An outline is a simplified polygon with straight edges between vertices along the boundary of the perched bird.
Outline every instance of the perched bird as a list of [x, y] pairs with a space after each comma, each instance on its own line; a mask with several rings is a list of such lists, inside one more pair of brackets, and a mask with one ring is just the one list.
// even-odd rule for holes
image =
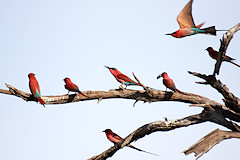
[[134, 81], [125, 75], [123, 74], [115, 68], [111, 68], [111, 67], [106, 66], [104, 67], [108, 68], [111, 73], [116, 79], [117, 81], [124, 85], [126, 85], [126, 87], [130, 85], [136, 85], [141, 86], [140, 84]]
[[[211, 47], [209, 47], [205, 50], [207, 50], [210, 56], [211, 58], [212, 56], [212, 58], [217, 60], [219, 52], [215, 50]], [[235, 60], [235, 59], [225, 55], [223, 58], [223, 61], [229, 62], [239, 67], [240, 67], [240, 65], [237, 64], [231, 61]]]
[[222, 31], [224, 30], [216, 30], [215, 27], [216, 26], [207, 27], [209, 28], [200, 29], [204, 23], [204, 22], [196, 26], [195, 26], [192, 15], [192, 6], [193, 0], [190, 0], [182, 10], [178, 16], [177, 19], [177, 21], [180, 27], [180, 29], [172, 33], [165, 34], [167, 35], [171, 35], [176, 38], [182, 38], [182, 37], [194, 35], [200, 33], [205, 34], [216, 35], [216, 31]]
[[75, 92], [77, 92], [82, 95], [86, 97], [89, 97], [87, 96], [80, 91], [77, 85], [73, 83], [70, 79], [71, 78], [65, 78], [64, 81], [66, 84], [65, 83], [65, 87], [68, 91], [68, 95], [70, 91]]
[[41, 96], [40, 89], [37, 79], [35, 78], [35, 74], [31, 73], [28, 74], [29, 82], [29, 87], [31, 92], [34, 97], [35, 98], [36, 98], [39, 103], [40, 101], [40, 105], [41, 104], [45, 107], [44, 103], [45, 104], [46, 103], [42, 100]]
[[167, 88], [168, 88], [175, 92], [178, 91], [176, 92], [184, 93], [182, 92], [176, 88], [176, 87], [173, 81], [168, 75], [166, 72], [163, 72], [161, 75], [157, 76], [157, 80], [158, 79], [162, 77], [163, 77], [163, 83], [166, 87]]
[[[116, 143], [117, 143], [123, 139], [115, 133], [114, 132], [113, 133], [111, 129], [107, 129], [103, 131], [103, 133], [104, 131], [106, 135], [109, 140], [115, 144]], [[143, 152], [158, 156], [157, 154], [151, 153], [140, 149], [133, 146], [129, 144], [130, 145], [126, 145], [129, 147], [137, 150]]]

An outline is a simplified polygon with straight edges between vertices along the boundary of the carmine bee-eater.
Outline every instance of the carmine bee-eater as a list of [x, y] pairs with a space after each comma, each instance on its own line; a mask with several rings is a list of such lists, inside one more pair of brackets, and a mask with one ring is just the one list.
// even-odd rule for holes
[[136, 85], [141, 86], [140, 84], [134, 81], [125, 75], [123, 74], [115, 68], [106, 66], [104, 67], [108, 68], [112, 75], [115, 77], [117, 81], [124, 85], [126, 85], [126, 87], [130, 85]]
[[192, 6], [193, 0], [190, 0], [182, 10], [178, 16], [177, 19], [177, 21], [180, 27], [180, 29], [172, 33], [165, 34], [167, 35], [171, 35], [176, 38], [182, 38], [182, 37], [194, 35], [200, 33], [205, 34], [216, 35], [216, 31], [222, 31], [224, 30], [216, 30], [215, 27], [216, 26], [207, 27], [209, 28], [200, 29], [204, 23], [204, 22], [196, 26], [195, 26], [192, 15]]
[[28, 74], [29, 82], [29, 87], [31, 92], [34, 97], [35, 98], [36, 98], [39, 103], [40, 101], [40, 105], [41, 104], [45, 107], [44, 103], [45, 104], [46, 103], [42, 100], [41, 96], [40, 89], [37, 79], [35, 78], [35, 74], [31, 73]]
[[80, 91], [77, 85], [73, 83], [70, 79], [71, 78], [65, 78], [64, 81], [66, 84], [65, 83], [65, 87], [68, 91], [68, 95], [70, 91], [75, 92], [77, 92], [82, 95], [86, 97], [89, 97], [87, 96]]
[[158, 79], [162, 77], [163, 77], [163, 83], [166, 87], [167, 88], [168, 88], [175, 92], [178, 91], [176, 92], [184, 93], [182, 92], [176, 88], [176, 87], [173, 81], [168, 75], [166, 72], [163, 72], [161, 75], [157, 76], [157, 80]]
[[[211, 47], [209, 47], [205, 50], [207, 50], [211, 58], [216, 59], [217, 60], [219, 52], [215, 50]], [[235, 59], [225, 55], [223, 58], [223, 61], [229, 62], [239, 67], [240, 67], [240, 65], [237, 64], [231, 61], [235, 60]]]
[[[123, 139], [115, 133], [114, 132], [113, 133], [111, 129], [107, 129], [103, 131], [103, 133], [104, 131], [106, 135], [109, 140], [115, 144], [116, 143], [117, 143]], [[129, 147], [137, 150], [143, 152], [158, 156], [157, 154], [151, 153], [135, 147], [129, 144], [130, 145], [126, 145]]]

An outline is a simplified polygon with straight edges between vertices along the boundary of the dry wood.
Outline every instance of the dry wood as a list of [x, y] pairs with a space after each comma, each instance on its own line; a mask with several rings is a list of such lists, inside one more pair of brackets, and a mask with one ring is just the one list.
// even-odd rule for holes
[[186, 150], [183, 152], [187, 155], [191, 153], [195, 153], [195, 155], [197, 158], [197, 159], [201, 157], [202, 155], [206, 153], [213, 147], [217, 144], [226, 139], [235, 138], [240, 138], [240, 132], [225, 131], [219, 130], [221, 129], [217, 129], [205, 136], [196, 143], [190, 147]]
[[209, 84], [219, 92], [225, 99], [222, 100], [224, 101], [226, 106], [232, 110], [238, 113], [240, 113], [240, 99], [230, 92], [228, 87], [221, 82], [221, 81], [216, 79], [215, 76], [216, 75], [207, 75], [194, 72], [192, 72], [188, 71], [188, 73], [203, 79], [206, 81], [205, 83]]
[[222, 40], [220, 40], [221, 44], [219, 49], [219, 53], [216, 64], [215, 63], [215, 67], [213, 75], [217, 74], [218, 75], [219, 73], [221, 64], [224, 56], [225, 56], [227, 48], [230, 42], [233, 37], [234, 34], [239, 30], [240, 30], [240, 23], [239, 23], [230, 29], [223, 35]]

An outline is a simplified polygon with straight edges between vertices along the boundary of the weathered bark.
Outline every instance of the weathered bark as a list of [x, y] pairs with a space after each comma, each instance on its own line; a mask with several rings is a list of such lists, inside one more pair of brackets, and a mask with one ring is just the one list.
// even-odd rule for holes
[[206, 82], [203, 83], [205, 84], [209, 84], [219, 92], [225, 99], [222, 100], [225, 102], [226, 107], [227, 107], [234, 111], [238, 113], [240, 113], [240, 99], [230, 92], [228, 87], [221, 82], [221, 81], [216, 79], [215, 76], [216, 75], [206, 75], [194, 72], [190, 72], [189, 70], [188, 74], [189, 73], [200, 78], [204, 79]]
[[[118, 150], [129, 144], [134, 141], [136, 141], [141, 138], [154, 132], [161, 131], [168, 131], [183, 127], [188, 127], [188, 126], [209, 121], [213, 121], [218, 124], [223, 125], [224, 125], [223, 121], [224, 121], [221, 116], [218, 112], [212, 112], [212, 110], [208, 108], [205, 108], [202, 113], [171, 121], [158, 121], [147, 124], [139, 128], [126, 137], [121, 141], [102, 153], [89, 159], [90, 160], [102, 160], [106, 159], [110, 157]], [[239, 127], [236, 128], [235, 124], [231, 124], [231, 121], [226, 123], [230, 123], [231, 125], [227, 124], [227, 128], [240, 131]], [[215, 143], [214, 139], [212, 142], [216, 144], [220, 142]], [[240, 132], [233, 132], [236, 133], [240, 133]], [[204, 147], [205, 143], [203, 143]], [[191, 152], [187, 153], [190, 154], [190, 153]], [[240, 137], [235, 137], [238, 138]], [[204, 148], [203, 146], [202, 149]]]
[[193, 153], [195, 153], [195, 155], [197, 158], [197, 159], [201, 157], [202, 155], [206, 153], [213, 147], [217, 144], [226, 139], [235, 138], [240, 138], [240, 132], [224, 131], [217, 129], [205, 136], [196, 143], [190, 147], [186, 150], [183, 152], [187, 155]]
[[215, 63], [215, 68], [213, 74], [213, 75], [217, 74], [218, 75], [220, 71], [220, 67], [224, 56], [225, 56], [227, 48], [230, 42], [233, 37], [234, 34], [239, 30], [240, 30], [240, 23], [239, 23], [230, 29], [223, 35], [222, 40], [220, 40], [221, 44], [220, 43], [219, 53], [216, 64]]
[[186, 127], [192, 125], [205, 122], [209, 120], [207, 114], [208, 113], [204, 111], [200, 114], [194, 115], [180, 119], [175, 120], [171, 121], [158, 121], [154, 122], [144, 125], [136, 130], [126, 137], [123, 140], [116, 144], [115, 145], [104, 152], [100, 154], [89, 159], [90, 160], [104, 160], [112, 156], [115, 152], [134, 141], [135, 141], [141, 138], [154, 132], [161, 131], [169, 131], [178, 128], [182, 127]]

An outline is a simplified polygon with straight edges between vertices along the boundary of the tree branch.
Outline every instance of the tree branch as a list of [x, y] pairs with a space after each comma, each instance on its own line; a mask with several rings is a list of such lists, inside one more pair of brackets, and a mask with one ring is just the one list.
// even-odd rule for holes
[[[140, 90], [118, 89], [112, 89], [109, 91], [84, 91], [83, 93], [87, 95], [88, 97], [83, 96], [74, 94], [66, 95], [46, 96], [42, 96], [42, 98], [48, 106], [48, 104], [60, 104], [76, 102], [90, 100], [98, 100], [98, 103], [103, 99], [121, 98], [126, 99], [131, 99], [136, 100], [134, 104], [138, 101], [150, 102], [167, 101], [175, 101], [187, 103], [197, 106], [205, 108], [206, 107], [210, 107], [214, 109], [216, 108], [218, 109], [220, 108], [222, 113], [225, 117], [240, 123], [240, 114], [233, 111], [228, 108], [224, 105], [215, 101], [214, 101], [202, 96], [190, 93], [187, 93], [181, 94], [177, 92], [173, 92], [159, 91], [151, 90], [151, 98], [147, 92], [146, 91]], [[19, 97], [26, 101], [37, 101], [31, 95], [31, 94], [24, 92], [10, 85], [6, 84], [10, 91], [1, 89], [0, 93], [2, 93]]]
[[141, 138], [154, 132], [161, 131], [169, 131], [178, 128], [182, 127], [186, 127], [190, 125], [196, 124], [208, 121], [209, 119], [207, 113], [208, 112], [203, 111], [202, 113], [195, 115], [189, 116], [184, 118], [171, 121], [158, 121], [147, 124], [142, 126], [123, 139], [123, 140], [118, 143], [115, 144], [115, 145], [104, 152], [100, 154], [89, 159], [87, 160], [104, 160], [112, 156], [116, 152], [120, 149], [134, 141], [136, 141]]
[[[115, 152], [134, 141], [136, 141], [141, 138], [154, 132], [161, 131], [168, 131], [173, 130], [177, 128], [186, 127], [192, 125], [209, 121], [213, 122], [213, 121], [218, 124], [222, 125], [230, 129], [236, 130], [239, 129], [238, 131], [240, 131], [239, 127], [234, 126], [237, 124], [234, 124], [228, 121], [223, 117], [218, 113], [220, 112], [213, 111], [209, 109], [204, 109], [202, 113], [171, 121], [158, 121], [147, 124], [139, 128], [126, 137], [121, 141], [102, 153], [89, 159], [90, 160], [103, 160], [108, 158], [115, 154]], [[235, 133], [239, 133], [240, 135], [240, 132], [233, 132]], [[236, 138], [240, 138], [240, 137], [236, 137]], [[211, 148], [207, 149], [210, 150]]]
[[188, 155], [192, 153], [195, 153], [195, 157], [199, 158], [204, 154], [206, 153], [213, 147], [217, 144], [226, 139], [235, 138], [240, 138], [240, 132], [225, 131], [219, 130], [221, 129], [217, 129], [205, 136], [196, 143], [184, 151], [185, 154]]
[[198, 77], [202, 79], [203, 79], [214, 88], [221, 94], [222, 94], [225, 99], [223, 99], [227, 107], [234, 111], [238, 113], [240, 113], [240, 99], [230, 92], [228, 87], [221, 82], [221, 81], [216, 79], [215, 76], [216, 75], [210, 75], [206, 76], [205, 74], [195, 73], [197, 72], [192, 72], [188, 71], [188, 73]]
[[[83, 93], [87, 95], [88, 97], [83, 96], [74, 94], [66, 95], [46, 96], [42, 96], [42, 98], [45, 102], [47, 104], [61, 104], [75, 102], [83, 101], [87, 100], [104, 99], [119, 98], [130, 99], [147, 102], [169, 101], [176, 101], [193, 104], [205, 104], [213, 106], [224, 107], [224, 105], [220, 103], [211, 100], [205, 97], [198, 95], [190, 93], [182, 94], [175, 92], [157, 91], [151, 90], [152, 96], [151, 98], [144, 90], [116, 89], [112, 89], [109, 91], [84, 91]], [[31, 94], [24, 92], [10, 85], [6, 84], [6, 85], [9, 89], [9, 91], [1, 89], [0, 93], [2, 93], [19, 97], [27, 101], [36, 101], [31, 95]]]
[[220, 67], [224, 56], [225, 56], [227, 48], [230, 42], [233, 37], [234, 34], [239, 30], [240, 30], [240, 23], [239, 23], [230, 29], [223, 35], [222, 40], [220, 40], [221, 44], [219, 49], [219, 53], [216, 64], [215, 63], [215, 67], [213, 75], [217, 74], [218, 75], [219, 75]]

